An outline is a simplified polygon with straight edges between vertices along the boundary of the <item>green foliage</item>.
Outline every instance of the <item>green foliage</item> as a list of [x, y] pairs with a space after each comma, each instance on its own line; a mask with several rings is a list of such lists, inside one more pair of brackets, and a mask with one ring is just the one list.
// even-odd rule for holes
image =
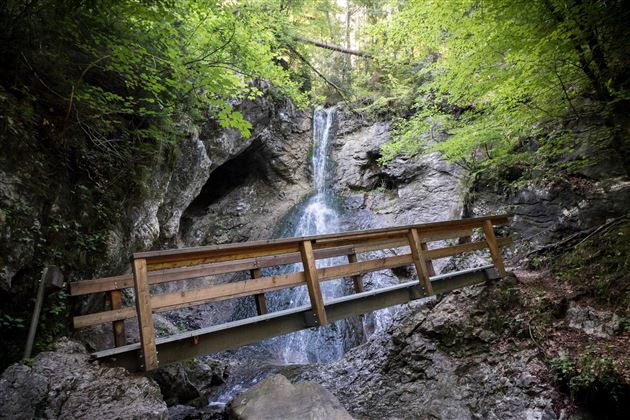
[[[381, 34], [378, 59], [387, 75], [381, 88], [387, 94], [400, 97], [413, 96], [414, 100], [406, 102], [415, 115], [399, 122], [394, 142], [384, 147], [384, 163], [398, 154], [408, 155], [422, 150], [442, 152], [445, 156], [472, 171], [482, 170], [492, 166], [540, 166], [542, 161], [552, 161], [561, 169], [574, 170], [585, 163], [578, 158], [567, 161], [566, 156], [580, 146], [580, 142], [566, 122], [614, 113], [618, 104], [628, 100], [627, 79], [624, 72], [623, 43], [625, 23], [618, 17], [624, 13], [621, 2], [594, 2], [518, 1], [506, 3], [501, 1], [447, 1], [411, 1], [403, 4], [398, 12], [374, 26], [373, 33]], [[627, 145], [614, 144], [615, 128], [610, 123], [589, 139], [596, 138], [599, 144], [586, 144], [591, 147], [612, 146], [624, 151]], [[427, 135], [430, 126], [449, 134], [445, 141], [436, 141]]]
[[575, 376], [576, 372], [576, 365], [574, 361], [570, 358], [568, 354], [563, 352], [556, 357], [550, 360], [549, 362], [551, 379], [557, 383], [564, 381], [568, 378]]
[[568, 354], [563, 352], [556, 357], [549, 360], [550, 374], [552, 380], [557, 384], [567, 389], [574, 398], [587, 403], [602, 403], [593, 400], [603, 398], [618, 406], [622, 404], [621, 398], [625, 396], [626, 386], [615, 365], [614, 361], [608, 357], [597, 353], [591, 349], [582, 353], [575, 359]]
[[8, 314], [0, 314], [0, 327], [5, 331], [13, 329], [25, 329], [25, 320], [22, 318], [14, 317]]
[[[0, 69], [0, 136], [3, 146], [0, 165], [6, 173], [27, 173], [29, 181], [21, 187], [23, 194], [44, 204], [48, 220], [32, 222], [35, 209], [21, 207], [20, 202], [12, 203], [4, 215], [16, 241], [35, 247], [37, 263], [83, 264], [101, 252], [107, 228], [120, 219], [120, 209], [138, 203], [150, 191], [148, 183], [153, 173], [173, 164], [179, 140], [187, 137], [195, 125], [209, 118], [216, 120], [221, 127], [238, 129], [245, 138], [251, 135], [251, 125], [236, 108], [236, 103], [262, 96], [259, 79], [267, 79], [277, 93], [290, 95], [300, 106], [305, 103], [290, 72], [280, 63], [285, 48], [277, 39], [275, 13], [262, 4], [205, 0], [139, 2], [135, 0], [83, 2], [50, 2], [34, 0], [30, 2], [5, 1], [0, 8], [3, 65]], [[51, 186], [50, 177], [58, 181]]]

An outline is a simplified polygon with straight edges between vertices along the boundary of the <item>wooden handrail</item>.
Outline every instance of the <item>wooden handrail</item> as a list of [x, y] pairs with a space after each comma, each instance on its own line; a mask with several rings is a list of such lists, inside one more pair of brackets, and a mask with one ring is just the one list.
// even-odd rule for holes
[[450, 221], [383, 228], [361, 231], [356, 231], [271, 240], [254, 241], [241, 243], [156, 251], [142, 252], [133, 254], [133, 258], [142, 258], [147, 260], [147, 264], [155, 269], [163, 268], [165, 264], [188, 260], [195, 261], [206, 258], [214, 258], [218, 261], [226, 257], [223, 261], [234, 259], [235, 255], [244, 258], [257, 256], [278, 254], [294, 252], [299, 252], [299, 244], [307, 240], [313, 242], [314, 248], [319, 249], [328, 246], [338, 246], [338, 242], [349, 243], [354, 239], [375, 238], [382, 233], [382, 238], [399, 233], [404, 236], [408, 229], [417, 229], [420, 235], [429, 233], [449, 231], [458, 228], [483, 228], [484, 222], [489, 219], [493, 226], [507, 224], [509, 219], [508, 215], [496, 216], [462, 219]]
[[[155, 352], [155, 337], [151, 314], [196, 305], [228, 299], [253, 296], [259, 315], [266, 313], [265, 293], [282, 289], [304, 285], [308, 287], [312, 310], [312, 325], [321, 325], [328, 322], [319, 283], [341, 278], [351, 278], [356, 292], [363, 291], [361, 274], [414, 264], [426, 294], [433, 294], [430, 277], [436, 275], [431, 261], [467, 252], [489, 249], [494, 264], [503, 276], [505, 272], [499, 248], [511, 244], [511, 238], [495, 238], [493, 226], [506, 224], [510, 216], [503, 215], [443, 222], [294, 238], [171, 250], [137, 253], [132, 257], [134, 274], [71, 283], [71, 296], [110, 292], [112, 297], [112, 309], [95, 313], [73, 317], [75, 329], [109, 322], [113, 323], [117, 347], [124, 341], [124, 320], [137, 317], [140, 325], [140, 340], [142, 344], [144, 366], [146, 370], [158, 367]], [[250, 273], [251, 279], [166, 293], [151, 293], [149, 285], [244, 271]], [[426, 243], [471, 236], [475, 228], [483, 233], [484, 240], [434, 248], [427, 247]], [[262, 276], [261, 268], [300, 263], [304, 264], [304, 271], [268, 276]], [[393, 256], [367, 259], [360, 262], [356, 255], [378, 250], [407, 248], [410, 252]], [[136, 307], [122, 307], [120, 299], [120, 289], [134, 287], [136, 294]], [[329, 267], [316, 268], [315, 260], [340, 256], [346, 257], [348, 262]]]
[[[213, 263], [150, 271], [148, 275], [149, 284], [155, 284], [215, 275], [226, 274], [260, 268], [264, 268], [301, 262], [301, 258], [299, 252], [292, 253]], [[117, 276], [86, 280], [70, 283], [70, 296], [77, 296], [123, 289], [133, 287], [133, 274], [126, 274]], [[314, 251], [316, 260], [347, 255], [354, 252], [358, 254], [383, 249], [404, 247], [408, 245], [406, 238], [398, 238], [359, 244], [320, 249]], [[441, 232], [426, 234], [420, 233], [420, 239], [424, 242], [428, 242], [463, 237], [472, 233], [471, 228], [449, 232]]]

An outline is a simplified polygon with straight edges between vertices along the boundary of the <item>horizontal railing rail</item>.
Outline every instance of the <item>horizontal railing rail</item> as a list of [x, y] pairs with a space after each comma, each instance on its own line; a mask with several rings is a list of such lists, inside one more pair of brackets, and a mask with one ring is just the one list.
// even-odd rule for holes
[[[327, 323], [326, 313], [319, 282], [348, 278], [353, 280], [355, 293], [363, 292], [361, 275], [380, 270], [415, 265], [420, 283], [427, 295], [433, 294], [430, 277], [436, 275], [431, 261], [468, 252], [489, 249], [493, 264], [502, 276], [505, 272], [499, 248], [511, 243], [511, 238], [495, 238], [494, 227], [507, 224], [510, 216], [501, 215], [451, 221], [331, 234], [200, 247], [135, 253], [132, 258], [134, 274], [74, 282], [69, 290], [72, 296], [82, 296], [97, 293], [110, 293], [111, 309], [75, 316], [73, 320], [75, 329], [112, 322], [116, 347], [126, 345], [124, 320], [138, 318], [144, 370], [156, 368], [158, 363], [155, 348], [155, 334], [152, 317], [154, 313], [225, 300], [253, 296], [258, 315], [267, 314], [265, 293], [298, 286], [307, 285], [313, 316], [313, 326]], [[172, 292], [151, 293], [150, 286], [160, 284], [235, 273], [249, 272], [250, 279], [201, 286]], [[302, 263], [304, 270], [283, 274], [263, 275], [262, 268]], [[346, 256], [348, 263], [318, 268], [315, 260]], [[122, 306], [121, 291], [134, 287], [136, 299], [135, 306]], [[371, 252], [409, 247], [409, 252], [395, 255], [366, 255]], [[429, 242], [459, 239], [458, 243], [429, 248]], [[476, 228], [483, 233], [483, 240], [470, 241]]]

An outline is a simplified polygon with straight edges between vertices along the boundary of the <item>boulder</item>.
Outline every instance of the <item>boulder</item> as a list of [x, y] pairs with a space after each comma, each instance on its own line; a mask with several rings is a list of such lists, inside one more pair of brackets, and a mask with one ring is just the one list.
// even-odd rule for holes
[[229, 409], [230, 418], [242, 420], [251, 419], [262, 420], [266, 419], [273, 420], [287, 419], [314, 420], [318, 419], [325, 420], [344, 420], [352, 418], [335, 397], [327, 390], [319, 384], [312, 382], [293, 384], [283, 375], [276, 374], [267, 378], [235, 398], [232, 402]]
[[15, 364], [6, 369], [0, 378], [0, 419], [62, 418], [67, 419], [93, 418], [104, 419], [166, 419], [168, 415], [167, 407], [161, 396], [159, 387], [150, 379], [143, 377], [130, 375], [125, 369], [100, 367], [98, 364], [89, 362], [89, 356], [81, 344], [63, 338], [56, 346], [55, 351], [39, 353], [34, 359], [31, 366]]

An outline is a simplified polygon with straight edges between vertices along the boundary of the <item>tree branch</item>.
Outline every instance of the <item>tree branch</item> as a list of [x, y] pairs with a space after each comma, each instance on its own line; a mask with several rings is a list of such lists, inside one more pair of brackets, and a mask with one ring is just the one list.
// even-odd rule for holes
[[298, 35], [294, 36], [294, 38], [297, 41], [310, 44], [318, 47], [328, 49], [334, 51], [340, 52], [346, 54], [353, 55], [366, 58], [373, 58], [369, 53], [364, 52], [342, 47], [340, 46], [306, 38]]
[[321, 78], [328, 84], [335, 89], [336, 92], [341, 96], [343, 100], [347, 102], [346, 96], [338, 85], [329, 80], [320, 72], [303, 56], [299, 52], [289, 45], [286, 46], [301, 60], [310, 68]]

